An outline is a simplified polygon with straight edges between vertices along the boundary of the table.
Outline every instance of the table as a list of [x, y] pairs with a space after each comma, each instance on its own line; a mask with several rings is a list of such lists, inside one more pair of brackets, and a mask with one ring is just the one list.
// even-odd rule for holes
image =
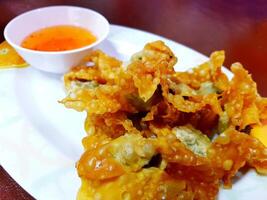
[[[225, 66], [228, 67], [234, 62], [239, 61], [251, 72], [253, 79], [257, 82], [260, 95], [267, 96], [267, 84], [265, 83], [267, 76], [267, 1], [263, 0], [235, 0], [231, 1], [215, 0], [132, 0], [78, 0], [74, 1], [68, 0], [37, 0], [15, 0], [13, 1], [0, 1], [0, 12], [1, 10], [0, 25], [1, 33], [8, 21], [19, 14], [32, 9], [45, 6], [65, 4], [86, 7], [96, 10], [105, 16], [111, 23], [137, 28], [158, 34], [188, 46], [204, 54], [208, 55], [215, 50], [225, 50], [226, 54]], [[0, 165], [0, 200], [18, 199], [29, 200], [34, 199], [25, 191], [6, 173], [4, 169]], [[4, 36], [0, 33], [0, 42]]]

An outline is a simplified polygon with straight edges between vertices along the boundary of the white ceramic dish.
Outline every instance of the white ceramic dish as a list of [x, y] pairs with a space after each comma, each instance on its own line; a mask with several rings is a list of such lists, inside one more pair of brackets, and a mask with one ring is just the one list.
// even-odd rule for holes
[[[73, 66], [77, 64], [91, 49], [95, 47], [105, 39], [109, 31], [109, 23], [102, 15], [92, 10], [85, 8], [69, 6], [51, 6], [32, 10], [18, 16], [9, 22], [5, 28], [4, 32], [4, 36], [8, 43], [13, 46], [20, 55], [32, 66], [48, 72], [59, 73], [63, 73], [69, 70]], [[56, 25], [73, 25], [85, 28], [89, 30], [97, 37], [97, 41], [92, 44], [79, 49], [57, 52], [36, 51], [27, 49], [20, 46], [24, 38], [31, 34], [31, 33], [43, 28]]]
[[[12, 177], [24, 188], [38, 200], [73, 200], [80, 185], [79, 177], [76, 173], [75, 164], [83, 151], [82, 149], [81, 140], [85, 135], [83, 125], [86, 114], [67, 109], [62, 105], [57, 102], [65, 96], [61, 76], [44, 72], [31, 68], [3, 70], [0, 71], [0, 114], [0, 162]], [[110, 33], [105, 41], [99, 47], [106, 52], [123, 60], [127, 60], [135, 52], [143, 48], [144, 44], [150, 41], [161, 39], [166, 42], [179, 58], [179, 62], [176, 66], [176, 70], [186, 70], [207, 60], [207, 57], [197, 52], [182, 45], [156, 35], [133, 29], [112, 25]], [[219, 195], [219, 200], [237, 200], [266, 199], [267, 193], [267, 177], [263, 177], [259, 176], [252, 170], [234, 184], [232, 190], [225, 190], [221, 189]], [[225, 70], [228, 75], [230, 75], [229, 71]]]

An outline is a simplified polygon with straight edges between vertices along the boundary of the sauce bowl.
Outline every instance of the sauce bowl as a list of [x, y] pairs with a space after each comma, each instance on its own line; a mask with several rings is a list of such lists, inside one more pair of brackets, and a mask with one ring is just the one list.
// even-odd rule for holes
[[[11, 20], [6, 26], [4, 32], [4, 36], [6, 40], [22, 57], [30, 65], [41, 70], [54, 73], [64, 73], [70, 70], [70, 68], [76, 65], [94, 48], [106, 38], [109, 32], [109, 24], [105, 17], [98, 13], [90, 9], [71, 6], [51, 6], [49, 7], [44, 7], [29, 11], [18, 16]], [[87, 29], [94, 34], [98, 38], [95, 42], [87, 46], [76, 49], [64, 51], [42, 51], [32, 50], [21, 47], [22, 41], [30, 34], [41, 29], [52, 26], [57, 26], [59, 25], [69, 25], [78, 26]]]

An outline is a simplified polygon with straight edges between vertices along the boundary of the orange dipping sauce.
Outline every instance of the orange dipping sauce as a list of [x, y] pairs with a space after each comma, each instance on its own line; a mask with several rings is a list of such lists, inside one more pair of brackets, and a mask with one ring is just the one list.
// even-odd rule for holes
[[95, 42], [97, 39], [91, 32], [84, 28], [79, 27], [70, 25], [61, 25], [59, 26], [55, 26], [44, 28], [32, 33], [23, 40], [21, 44], [22, 47], [33, 50], [46, 51], [62, 51], [71, 50], [83, 47], [91, 44]]

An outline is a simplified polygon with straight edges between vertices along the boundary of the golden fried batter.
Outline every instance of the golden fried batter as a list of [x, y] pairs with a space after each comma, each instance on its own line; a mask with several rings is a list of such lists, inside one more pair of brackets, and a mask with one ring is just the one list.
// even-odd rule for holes
[[175, 72], [173, 67], [178, 60], [170, 49], [161, 41], [156, 41], [145, 45], [144, 49], [133, 56], [129, 65], [123, 66], [122, 62], [112, 58], [100, 51], [95, 51], [86, 57], [85, 61], [91, 63], [89, 68], [84, 64], [73, 69], [63, 77], [68, 96], [61, 101], [66, 107], [88, 112], [85, 122], [85, 129], [88, 135], [82, 140], [85, 151], [77, 163], [77, 169], [82, 181], [82, 185], [77, 196], [78, 200], [92, 199], [105, 200], [111, 199], [122, 200], [137, 199], [144, 200], [157, 199], [212, 200], [216, 198], [221, 182], [227, 187], [231, 187], [231, 180], [242, 167], [246, 166], [254, 168], [261, 174], [267, 174], [267, 148], [257, 139], [248, 134], [254, 126], [261, 126], [263, 121], [267, 120], [267, 99], [261, 97], [257, 92], [256, 84], [246, 70], [238, 63], [233, 64], [231, 68], [234, 76], [230, 81], [222, 71], [222, 67], [225, 56], [223, 50], [212, 53], [208, 61], [187, 72]]

